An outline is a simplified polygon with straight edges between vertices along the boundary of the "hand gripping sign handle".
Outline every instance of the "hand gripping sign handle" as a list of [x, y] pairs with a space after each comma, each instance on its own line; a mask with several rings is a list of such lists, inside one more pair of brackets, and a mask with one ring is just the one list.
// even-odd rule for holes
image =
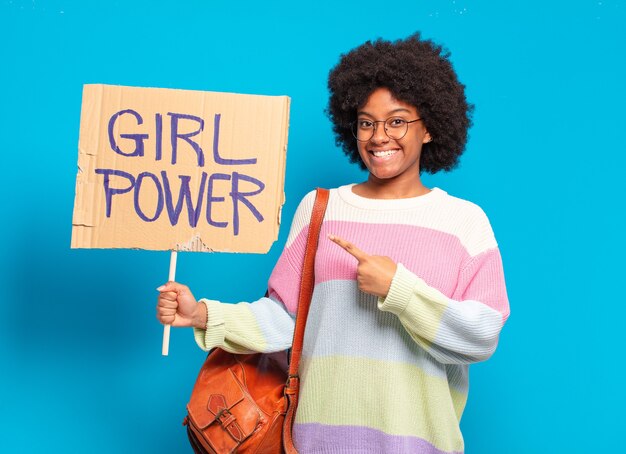
[[[169, 345], [170, 331], [171, 325], [164, 325], [163, 337], [162, 348], [162, 356], [168, 356], [169, 349]], [[176, 267], [177, 255], [177, 251], [171, 251], [168, 281], [175, 281]]]

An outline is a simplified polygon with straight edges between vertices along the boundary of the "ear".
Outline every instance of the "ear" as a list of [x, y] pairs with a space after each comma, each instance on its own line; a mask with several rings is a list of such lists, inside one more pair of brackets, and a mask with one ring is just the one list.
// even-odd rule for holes
[[429, 132], [427, 130], [423, 138], [423, 144], [429, 143], [433, 140]]

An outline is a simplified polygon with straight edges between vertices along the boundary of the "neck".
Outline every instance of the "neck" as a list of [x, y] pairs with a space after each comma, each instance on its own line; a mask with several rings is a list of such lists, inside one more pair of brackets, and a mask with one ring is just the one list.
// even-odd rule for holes
[[430, 189], [424, 186], [418, 176], [417, 179], [380, 179], [370, 174], [367, 181], [356, 185], [352, 188], [354, 193], [363, 197], [375, 199], [398, 199], [416, 197], [429, 193]]

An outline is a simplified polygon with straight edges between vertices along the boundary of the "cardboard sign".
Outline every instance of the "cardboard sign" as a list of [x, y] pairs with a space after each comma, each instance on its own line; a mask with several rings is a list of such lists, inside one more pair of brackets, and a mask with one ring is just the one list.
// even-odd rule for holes
[[79, 143], [78, 167], [71, 248], [133, 248], [157, 250], [247, 252], [267, 252], [278, 235], [280, 211], [284, 201], [284, 180], [290, 99], [285, 96], [261, 96], [180, 90], [99, 85], [84, 85]]

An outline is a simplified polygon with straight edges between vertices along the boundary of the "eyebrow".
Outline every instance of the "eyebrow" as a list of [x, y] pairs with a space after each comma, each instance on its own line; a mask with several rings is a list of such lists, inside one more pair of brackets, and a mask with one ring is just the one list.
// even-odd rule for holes
[[[404, 108], [398, 108], [388, 112], [389, 115], [401, 112], [411, 113], [408, 109]], [[361, 114], [367, 115], [373, 117], [373, 115], [365, 111], [357, 111], [357, 115], [363, 115]]]

